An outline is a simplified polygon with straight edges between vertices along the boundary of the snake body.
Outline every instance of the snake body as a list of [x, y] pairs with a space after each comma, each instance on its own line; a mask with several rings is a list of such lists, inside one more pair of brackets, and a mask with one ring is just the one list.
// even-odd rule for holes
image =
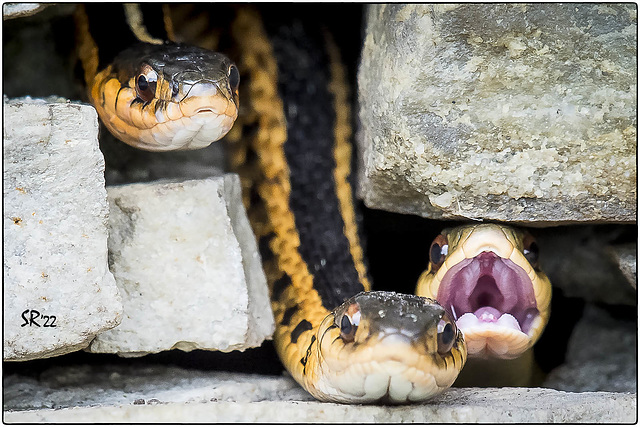
[[[452, 385], [467, 359], [463, 336], [446, 310], [433, 299], [371, 290], [357, 230], [357, 215], [351, 190], [351, 134], [347, 87], [337, 48], [328, 34], [306, 22], [280, 24], [276, 18], [263, 21], [250, 6], [237, 9], [231, 31], [239, 53], [238, 68], [245, 84], [243, 91], [245, 109], [239, 117], [230, 161], [242, 176], [249, 216], [261, 249], [276, 323], [275, 346], [286, 369], [312, 395], [321, 400], [348, 403], [387, 402], [400, 403], [427, 400]], [[226, 134], [238, 111], [238, 91], [235, 67], [225, 56], [170, 43], [137, 45], [115, 56], [108, 65], [101, 66], [98, 44], [88, 37], [81, 40], [80, 51], [91, 100], [107, 128], [124, 142], [143, 149], [159, 151], [201, 147]], [[193, 116], [204, 114], [203, 122], [217, 121], [218, 126], [198, 123], [195, 131]], [[78, 16], [79, 29], [89, 32], [89, 19]], [[146, 93], [153, 76], [156, 82], [152, 97]]]
[[277, 19], [265, 19], [266, 26], [254, 11], [245, 9], [239, 12], [233, 27], [234, 38], [243, 53], [238, 64], [249, 87], [243, 91], [250, 109], [239, 120], [247, 129], [255, 129], [247, 141], [247, 150], [235, 154], [234, 161], [251, 192], [249, 213], [262, 250], [264, 267], [268, 278], [276, 326], [274, 339], [278, 353], [288, 371], [307, 391], [320, 400], [349, 403], [386, 402], [402, 403], [428, 399], [451, 385], [464, 364], [466, 353], [462, 337], [443, 308], [432, 300], [388, 292], [371, 292], [356, 228], [356, 214], [351, 191], [350, 144], [351, 133], [344, 70], [339, 61], [337, 48], [326, 35], [298, 22], [287, 26], [278, 25]]

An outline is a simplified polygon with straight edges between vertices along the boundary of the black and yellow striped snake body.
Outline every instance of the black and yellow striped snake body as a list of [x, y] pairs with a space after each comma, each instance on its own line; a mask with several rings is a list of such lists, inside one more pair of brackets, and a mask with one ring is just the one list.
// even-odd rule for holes
[[241, 76], [242, 109], [234, 129], [229, 133], [231, 166], [242, 177], [244, 198], [263, 258], [276, 325], [274, 340], [277, 351], [285, 367], [302, 386], [318, 399], [346, 403], [422, 401], [440, 393], [452, 384], [466, 361], [466, 349], [462, 336], [443, 308], [433, 300], [390, 292], [371, 292], [357, 227], [357, 216], [351, 188], [351, 123], [348, 88], [338, 49], [328, 32], [313, 24], [313, 19], [281, 22], [278, 16], [262, 17], [253, 7], [234, 7], [229, 31]]
[[[251, 109], [246, 111], [247, 123], [241, 113], [239, 122], [254, 130], [247, 151], [239, 150], [232, 159], [246, 182], [250, 215], [262, 250], [264, 266], [269, 280], [272, 305], [277, 326], [274, 338], [279, 355], [294, 378], [315, 396], [323, 400], [354, 402], [390, 401], [399, 402], [422, 400], [439, 392], [451, 384], [464, 363], [466, 352], [460, 334], [453, 348], [439, 355], [433, 345], [425, 345], [414, 353], [412, 348], [377, 343], [380, 318], [371, 321], [368, 348], [356, 341], [352, 347], [340, 337], [340, 319], [348, 309], [350, 298], [370, 288], [357, 229], [356, 213], [351, 186], [351, 121], [345, 72], [340, 62], [339, 51], [327, 32], [296, 21], [291, 25], [279, 25], [276, 19], [261, 19], [253, 10], [241, 10], [233, 26], [234, 38], [243, 54], [238, 64], [249, 87], [242, 93]], [[401, 381], [382, 369], [380, 374], [370, 374], [374, 365], [403, 364], [402, 351], [412, 354], [418, 363], [408, 362], [405, 371], [417, 372], [415, 384], [397, 386], [393, 383]], [[424, 302], [418, 298], [387, 293], [369, 294], [377, 300], [387, 298], [386, 308], [390, 319], [416, 315], [409, 309], [402, 314], [402, 307]], [[326, 384], [332, 381], [319, 365], [328, 361], [322, 349], [333, 345], [348, 348], [335, 364], [344, 376], [343, 384]], [[433, 316], [431, 309], [420, 306], [415, 310]], [[364, 331], [362, 339], [365, 343], [368, 337]], [[401, 311], [393, 314], [393, 305]]]

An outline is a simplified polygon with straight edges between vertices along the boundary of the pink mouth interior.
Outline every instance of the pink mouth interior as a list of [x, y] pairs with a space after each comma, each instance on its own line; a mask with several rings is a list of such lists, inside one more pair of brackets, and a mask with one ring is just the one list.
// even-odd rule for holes
[[532, 323], [539, 313], [536, 303], [532, 283], [525, 271], [510, 260], [501, 258], [492, 252], [485, 251], [471, 259], [467, 259], [455, 266], [445, 274], [438, 291], [437, 300], [446, 308], [450, 310], [457, 320], [466, 313], [473, 313], [480, 322], [490, 323], [497, 322], [503, 314], [510, 314], [516, 319], [522, 332], [528, 333]]

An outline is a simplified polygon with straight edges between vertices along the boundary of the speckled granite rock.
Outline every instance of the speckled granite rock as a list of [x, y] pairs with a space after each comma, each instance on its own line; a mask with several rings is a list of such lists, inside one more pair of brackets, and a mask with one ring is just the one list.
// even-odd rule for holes
[[511, 221], [559, 223], [581, 221], [635, 222], [637, 199], [636, 143], [637, 9], [634, 4], [565, 4], [370, 5], [368, 9], [366, 33], [358, 78], [360, 130], [358, 134], [360, 157], [359, 194], [370, 207], [434, 218], [478, 218]]
[[97, 114], [93, 108], [82, 105], [66, 103], [48, 103], [41, 100], [4, 100], [3, 144], [3, 238], [4, 339], [3, 360], [27, 360], [64, 354], [86, 347], [96, 334], [117, 325], [122, 317], [122, 303], [107, 263], [107, 231], [106, 227], [108, 208], [104, 183], [104, 161], [97, 144]]
[[595, 423], [634, 422], [637, 410], [637, 395], [629, 393], [569, 393], [546, 389], [521, 388], [451, 389], [426, 404], [406, 406], [350, 405], [321, 403], [314, 400], [290, 378], [194, 371], [158, 366], [140, 369], [107, 366], [93, 369], [85, 367], [63, 369], [54, 368], [41, 374], [40, 382], [10, 375], [4, 379], [4, 422], [32, 422], [210, 422], [349, 423], [401, 423], [406, 422], [425, 423], [480, 422], [501, 423]]
[[565, 363], [551, 372], [543, 384], [545, 387], [560, 388], [564, 390], [577, 392], [594, 391], [633, 392], [637, 390], [637, 322], [616, 320], [603, 309], [593, 305], [586, 305], [583, 318], [578, 323], [570, 339]]
[[199, 348], [225, 351], [240, 350], [258, 345], [272, 334], [274, 325], [265, 278], [261, 266], [257, 246], [241, 202], [239, 179], [235, 174], [203, 180], [134, 184], [107, 188], [110, 207], [109, 264], [123, 295], [124, 319], [118, 327], [100, 334], [88, 348], [92, 352], [137, 356], [175, 348], [187, 351]]

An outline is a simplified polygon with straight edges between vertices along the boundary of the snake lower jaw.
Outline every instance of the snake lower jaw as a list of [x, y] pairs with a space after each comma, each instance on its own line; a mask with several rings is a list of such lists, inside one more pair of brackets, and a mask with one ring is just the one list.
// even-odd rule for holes
[[168, 121], [164, 123], [160, 123], [152, 128], [140, 132], [138, 138], [131, 142], [121, 138], [125, 142], [138, 148], [157, 152], [181, 150], [192, 150], [204, 148], [225, 136], [233, 126], [238, 113], [231, 116], [224, 114], [217, 114], [209, 109], [203, 109], [202, 111], [175, 121]]
[[321, 400], [342, 403], [381, 403], [404, 404], [429, 400], [442, 392], [452, 385], [458, 375], [458, 370], [446, 372], [438, 369], [433, 364], [431, 372], [415, 368], [400, 361], [391, 360], [379, 361], [361, 365], [351, 365], [342, 371], [330, 376], [320, 377], [313, 388], [309, 387], [309, 392], [315, 397]]

